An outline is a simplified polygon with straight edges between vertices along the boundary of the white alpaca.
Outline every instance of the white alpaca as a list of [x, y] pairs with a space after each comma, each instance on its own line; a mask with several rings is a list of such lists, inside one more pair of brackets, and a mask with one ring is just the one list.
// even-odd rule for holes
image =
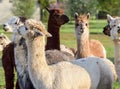
[[2, 34], [4, 33], [0, 34], [0, 51], [1, 51], [11, 42], [9, 38], [4, 34]]
[[[110, 68], [109, 67], [104, 61], [99, 58], [95, 57], [84, 58], [79, 60], [75, 60], [70, 62], [65, 61], [52, 65], [49, 66], [46, 62], [45, 57], [45, 50], [44, 52], [45, 46], [45, 35], [50, 35], [42, 29], [41, 30], [37, 30], [37, 29], [34, 25], [32, 26], [29, 25], [26, 20], [26, 25], [28, 29], [24, 28], [26, 27], [20, 27], [22, 28], [18, 29], [19, 34], [20, 34], [24, 37], [25, 37], [28, 50], [28, 68], [29, 74], [33, 84], [36, 89], [112, 89], [113, 75]], [[88, 73], [90, 74], [95, 76], [93, 78], [92, 76], [90, 81], [89, 76]], [[83, 69], [85, 68], [88, 72], [87, 74], [87, 72]], [[88, 68], [88, 65], [92, 65], [90, 66]], [[93, 83], [92, 84], [92, 85], [89, 84]], [[86, 80], [87, 79], [89, 80]], [[84, 84], [85, 83], [87, 84]]]
[[87, 57], [94, 56], [101, 57], [105, 58], [105, 59], [104, 61], [110, 65], [110, 69], [111, 68], [114, 75], [114, 80], [118, 79], [117, 78], [117, 76], [114, 65], [109, 59], [106, 59], [106, 52], [106, 51], [104, 47], [100, 41], [92, 39], [91, 41], [89, 38], [89, 22], [90, 14], [84, 15], [82, 15], [78, 16], [78, 13], [75, 13], [75, 34], [77, 42], [77, 50], [76, 59]]
[[110, 27], [110, 36], [114, 44], [114, 61], [116, 70], [118, 77], [119, 83], [120, 81], [120, 17], [117, 17], [113, 18], [112, 16], [108, 15], [107, 14], [107, 19], [109, 23], [108, 23]]

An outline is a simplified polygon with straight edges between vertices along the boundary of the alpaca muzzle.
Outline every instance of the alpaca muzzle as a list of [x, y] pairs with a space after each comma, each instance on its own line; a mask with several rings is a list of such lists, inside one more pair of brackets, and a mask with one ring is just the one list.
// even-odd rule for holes
[[118, 31], [118, 34], [120, 34], [120, 28]]
[[111, 30], [109, 25], [106, 25], [103, 29], [103, 33], [106, 35], [110, 36], [110, 30]]

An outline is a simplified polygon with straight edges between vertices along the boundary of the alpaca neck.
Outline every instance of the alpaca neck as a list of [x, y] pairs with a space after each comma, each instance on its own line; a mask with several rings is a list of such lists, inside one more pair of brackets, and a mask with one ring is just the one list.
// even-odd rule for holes
[[28, 61], [31, 65], [38, 66], [40, 67], [38, 68], [41, 68], [44, 67], [42, 68], [47, 67], [47, 65], [45, 57], [45, 49], [44, 45], [45, 47], [45, 42], [43, 40], [45, 39], [41, 37], [38, 37], [33, 40], [29, 40], [25, 43], [27, 43], [28, 51]]
[[[46, 89], [48, 88], [44, 88], [46, 87], [45, 85], [45, 83], [46, 85], [49, 80], [51, 83], [52, 79], [50, 67], [49, 68], [46, 62], [45, 55], [45, 42], [44, 37], [37, 37], [37, 38], [30, 40], [31, 39], [26, 40], [26, 42], [28, 49], [28, 71], [30, 76], [30, 80], [31, 79], [34, 86], [38, 86], [42, 89]], [[35, 87], [36, 89], [39, 87]], [[50, 86], [52, 85], [47, 85]], [[39, 84], [38, 82], [39, 80]]]
[[84, 34], [79, 38], [77, 38], [77, 56], [76, 56], [78, 60], [78, 58], [82, 58], [87, 57], [91, 55], [90, 52], [89, 38], [89, 34], [87, 35], [88, 34]]
[[120, 41], [116, 40], [114, 40], [114, 48], [115, 46], [114, 50], [115, 52], [114, 51], [115, 59], [116, 60], [120, 60]]
[[48, 32], [53, 36], [48, 38], [47, 39], [46, 50], [48, 50], [55, 49], [60, 50], [60, 33], [59, 35], [60, 31], [59, 33], [60, 27], [61, 26], [56, 26], [53, 24], [48, 24]]

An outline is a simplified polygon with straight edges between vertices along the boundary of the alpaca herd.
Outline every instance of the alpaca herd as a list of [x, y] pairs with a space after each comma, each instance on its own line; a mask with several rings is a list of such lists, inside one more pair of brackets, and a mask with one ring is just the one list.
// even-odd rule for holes
[[[46, 29], [44, 25], [41, 21], [37, 21], [32, 19], [28, 19], [21, 17], [13, 16], [8, 22], [3, 25], [3, 27], [5, 31], [10, 30], [13, 32], [12, 38], [12, 42], [7, 38], [3, 37], [5, 36], [0, 35], [0, 46], [3, 50], [2, 57], [3, 68], [5, 72], [6, 89], [13, 89], [14, 87], [14, 68], [16, 68], [17, 74], [17, 78], [16, 89], [112, 89], [112, 85], [115, 80], [117, 79], [117, 75], [119, 80], [119, 74], [120, 76], [119, 70], [119, 57], [118, 55], [119, 51], [118, 46], [119, 48], [119, 42], [114, 39], [119, 39], [119, 34], [116, 33], [120, 31], [115, 29], [119, 28], [118, 27], [114, 29], [111, 32], [111, 27], [113, 27], [114, 22], [112, 18], [108, 20], [111, 21], [110, 26], [110, 30], [106, 32], [105, 30], [104, 33], [108, 33], [116, 44], [115, 53], [117, 58], [115, 58], [115, 68], [113, 63], [106, 58], [106, 51], [103, 45], [97, 40], [90, 40], [89, 37], [89, 20], [90, 16], [89, 14], [85, 15], [81, 15], [79, 16], [76, 12], [75, 15], [75, 33], [77, 44], [77, 51], [75, 52], [74, 53], [75, 49], [72, 50], [64, 45], [60, 45], [60, 27], [69, 21], [69, 19], [64, 13], [62, 9], [55, 9], [46, 8], [49, 13], [48, 26], [48, 31], [46, 31]], [[46, 41], [45, 37], [47, 37]], [[109, 15], [108, 18], [110, 18]], [[117, 74], [116, 73], [117, 70]]]
[[[70, 61], [63, 61], [53, 65], [48, 65], [46, 61], [45, 54], [45, 35], [49, 36], [49, 33], [45, 32], [45, 30], [36, 28], [36, 26], [28, 23], [32, 23], [32, 21], [31, 20], [27, 20], [25, 24], [26, 24], [26, 27], [20, 27], [17, 32], [19, 32], [18, 34], [22, 35], [25, 38], [27, 46], [28, 52], [28, 72], [33, 84], [36, 89], [69, 89], [73, 88], [78, 89], [112, 89], [113, 77], [112, 71], [111, 70], [107, 64], [99, 58], [97, 57], [90, 57], [76, 60]], [[91, 67], [88, 67], [88, 64], [92, 64]], [[83, 81], [87, 83], [81, 83], [81, 81], [83, 82]], [[95, 73], [93, 72], [97, 73], [96, 75], [93, 74]], [[84, 72], [85, 74], [87, 76], [84, 76]], [[94, 78], [92, 77], [90, 77], [92, 76], [94, 75], [94, 76]], [[105, 80], [105, 81], [103, 80], [104, 78]], [[39, 48], [40, 50], [37, 49]], [[74, 78], [73, 76], [74, 74]], [[71, 80], [73, 81], [70, 81]]]

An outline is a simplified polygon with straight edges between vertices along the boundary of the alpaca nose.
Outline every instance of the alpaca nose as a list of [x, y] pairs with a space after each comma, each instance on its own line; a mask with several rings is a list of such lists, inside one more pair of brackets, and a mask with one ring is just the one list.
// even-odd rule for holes
[[120, 29], [116, 32], [120, 33]]
[[118, 26], [118, 31], [116, 32], [120, 33], [120, 26]]
[[7, 25], [3, 24], [3, 28]]
[[64, 23], [67, 23], [69, 21], [69, 17], [65, 15], [62, 15], [63, 20], [64, 18]]
[[6, 28], [6, 24], [3, 24], [2, 27], [6, 32], [5, 26]]

